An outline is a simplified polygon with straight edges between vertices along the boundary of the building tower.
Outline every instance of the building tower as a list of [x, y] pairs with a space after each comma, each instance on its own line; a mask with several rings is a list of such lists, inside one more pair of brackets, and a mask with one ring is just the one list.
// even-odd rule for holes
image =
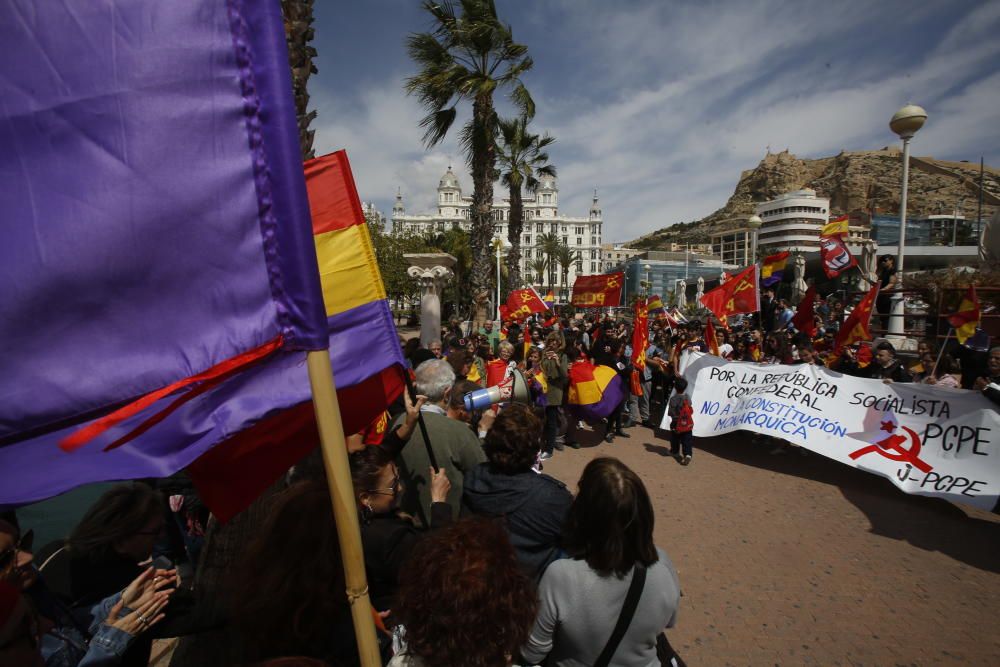
[[400, 232], [402, 224], [400, 220], [405, 213], [405, 210], [400, 188], [398, 188], [392, 211], [393, 227], [394, 232]]
[[589, 219], [592, 221], [597, 221], [601, 219], [601, 211], [597, 191], [597, 189], [595, 188], [591, 207], [589, 213]]
[[450, 165], [441, 178], [437, 189], [438, 195], [438, 215], [448, 219], [461, 217], [459, 210], [462, 198], [460, 184]]

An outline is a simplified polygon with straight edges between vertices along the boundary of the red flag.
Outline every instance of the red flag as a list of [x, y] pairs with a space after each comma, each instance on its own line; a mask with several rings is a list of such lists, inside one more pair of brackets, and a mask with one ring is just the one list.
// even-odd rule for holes
[[870, 320], [879, 288], [877, 283], [862, 300], [858, 303], [840, 329], [835, 340], [834, 354], [838, 354], [841, 349], [846, 346], [862, 340], [868, 340], [872, 338], [869, 328]]
[[533, 288], [526, 288], [512, 291], [509, 296], [506, 303], [509, 317], [514, 318], [521, 318], [537, 312], [544, 312], [549, 309], [541, 298]]
[[796, 330], [806, 333], [810, 338], [816, 335], [816, 331], [814, 307], [816, 298], [816, 291], [815, 286], [809, 286], [791, 321]]
[[955, 333], [960, 344], [964, 344], [969, 337], [974, 335], [980, 321], [980, 307], [974, 285], [970, 285], [959, 306], [957, 312], [948, 318], [949, 324], [955, 329]]
[[576, 307], [591, 308], [609, 306], [616, 306], [620, 303], [622, 287], [624, 280], [624, 273], [620, 272], [611, 274], [579, 276], [574, 283], [571, 303]]
[[857, 261], [850, 252], [846, 245], [843, 235], [820, 236], [820, 255], [824, 271], [827, 277], [831, 279], [837, 277], [843, 272], [857, 265]]
[[709, 353], [721, 357], [714, 325], [711, 318], [709, 317], [706, 322], [705, 330], [704, 334], [706, 343], [708, 347]]
[[760, 308], [759, 299], [759, 291], [757, 287], [757, 266], [753, 265], [733, 278], [703, 295], [701, 305], [710, 310], [721, 321], [726, 321], [726, 317], [733, 314], [757, 312]]
[[648, 330], [648, 313], [645, 298], [638, 298], [634, 307], [634, 317], [632, 339], [632, 351], [631, 360], [633, 367], [631, 382], [631, 390], [634, 395], [639, 396], [643, 394], [641, 383], [646, 363], [646, 355], [649, 337]]

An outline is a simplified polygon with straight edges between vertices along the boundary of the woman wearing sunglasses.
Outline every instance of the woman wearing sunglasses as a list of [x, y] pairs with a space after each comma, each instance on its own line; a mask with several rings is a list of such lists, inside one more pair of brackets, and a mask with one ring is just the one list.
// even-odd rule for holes
[[[350, 454], [350, 461], [354, 490], [361, 521], [361, 534], [372, 606], [382, 612], [391, 608], [398, 583], [399, 571], [423, 532], [416, 527], [411, 518], [398, 512], [398, 507], [403, 488], [396, 465], [390, 453], [380, 446], [367, 446], [363, 450]], [[429, 471], [430, 488], [432, 501], [430, 518], [431, 526], [437, 528], [452, 521], [452, 513], [447, 498], [451, 486], [444, 468], [435, 473], [432, 467]]]
[[125, 651], [134, 639], [162, 620], [175, 582], [175, 571], [147, 568], [123, 590], [107, 597], [91, 607], [84, 613], [74, 613], [50, 593], [33, 565], [33, 531], [21, 533], [16, 523], [0, 519], [0, 605], [0, 609], [7, 617], [0, 620], [0, 665], [35, 665], [95, 667], [120, 664]]

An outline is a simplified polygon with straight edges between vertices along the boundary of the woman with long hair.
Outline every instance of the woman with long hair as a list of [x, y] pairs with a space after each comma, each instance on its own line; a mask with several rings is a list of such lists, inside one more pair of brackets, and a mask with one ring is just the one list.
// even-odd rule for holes
[[507, 667], [518, 649], [527, 639], [538, 605], [531, 582], [518, 563], [506, 532], [496, 520], [475, 519], [461, 521], [432, 534], [418, 544], [401, 577], [398, 600], [394, 615], [404, 626], [405, 648], [392, 659], [388, 667]]
[[608, 640], [617, 624], [634, 578], [644, 582], [637, 606], [618, 645], [612, 649], [611, 665], [646, 667], [658, 664], [657, 643], [666, 644], [660, 633], [675, 623], [680, 593], [677, 574], [669, 558], [653, 541], [654, 513], [648, 494], [640, 478], [619, 460], [612, 458], [596, 458], [587, 465], [579, 481], [578, 492], [567, 517], [563, 545], [570, 557], [553, 562], [542, 577], [539, 589], [540, 608], [534, 627], [522, 653], [525, 662], [536, 665], [548, 656], [547, 666], [593, 665], [609, 644]]
[[346, 596], [343, 564], [328, 488], [324, 482], [308, 480], [293, 484], [277, 496], [260, 531], [233, 576], [231, 583], [232, 592], [233, 630], [242, 639], [237, 645], [239, 654], [223, 664], [241, 664], [287, 656], [303, 656], [321, 659], [334, 666], [355, 665], [359, 663], [348, 601]]

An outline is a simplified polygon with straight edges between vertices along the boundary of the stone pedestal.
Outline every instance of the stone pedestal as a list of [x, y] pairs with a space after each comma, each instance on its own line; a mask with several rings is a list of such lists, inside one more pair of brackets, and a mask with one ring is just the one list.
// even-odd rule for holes
[[408, 270], [408, 275], [418, 281], [422, 289], [420, 318], [421, 324], [421, 347], [427, 347], [431, 341], [441, 339], [441, 312], [440, 297], [442, 289], [454, 275], [452, 268], [457, 262], [456, 258], [446, 253], [424, 253], [422, 254], [405, 254], [404, 258], [409, 261], [411, 265]]

